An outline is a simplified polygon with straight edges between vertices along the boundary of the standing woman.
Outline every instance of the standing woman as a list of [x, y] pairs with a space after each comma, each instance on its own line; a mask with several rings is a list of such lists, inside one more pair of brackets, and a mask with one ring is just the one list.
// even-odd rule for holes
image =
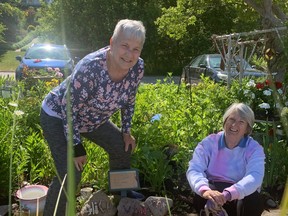
[[223, 131], [216, 134], [209, 135], [198, 144], [189, 163], [189, 167], [186, 174], [190, 185], [195, 194], [194, 204], [198, 214], [205, 209], [207, 213], [215, 213], [212, 215], [225, 215], [225, 211], [231, 216], [261, 216], [264, 209], [264, 204], [260, 194], [260, 191], [264, 175], [265, 156], [263, 148], [259, 143], [250, 136], [254, 122], [254, 113], [250, 107], [242, 103], [234, 103], [228, 108], [223, 117]]
[[[110, 46], [105, 47], [84, 57], [76, 66], [72, 74], [58, 86], [47, 95], [43, 101], [40, 117], [42, 129], [52, 154], [59, 177], [63, 180], [67, 172], [67, 141], [68, 135], [67, 94], [69, 89], [72, 118], [75, 173], [76, 177], [75, 181], [77, 186], [81, 179], [81, 174], [86, 161], [86, 152], [81, 141], [81, 135], [100, 146], [109, 154], [109, 164], [111, 170], [124, 169], [129, 169], [131, 152], [136, 148], [135, 138], [131, 134], [131, 123], [134, 111], [136, 92], [144, 73], [144, 61], [140, 57], [141, 52], [145, 41], [145, 36], [146, 30], [141, 21], [124, 19], [119, 21], [110, 40]], [[47, 194], [46, 203], [44, 210], [44, 216], [48, 216], [53, 215], [56, 204], [57, 197], [60, 192], [61, 182], [58, 177], [54, 177]], [[57, 208], [57, 216], [65, 216], [66, 203], [67, 199], [63, 191]], [[122, 128], [120, 129], [108, 119], [119, 109], [121, 110]]]

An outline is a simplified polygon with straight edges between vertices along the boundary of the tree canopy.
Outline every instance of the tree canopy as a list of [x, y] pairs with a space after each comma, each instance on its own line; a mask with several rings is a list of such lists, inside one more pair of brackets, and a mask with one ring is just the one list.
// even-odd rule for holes
[[[36, 29], [44, 37], [55, 43], [65, 43], [77, 56], [82, 57], [90, 52], [98, 49], [109, 44], [109, 40], [113, 32], [114, 27], [118, 20], [125, 18], [142, 20], [147, 30], [147, 37], [142, 54], [145, 61], [145, 72], [147, 75], [151, 74], [164, 75], [172, 71], [174, 75], [181, 74], [183, 66], [187, 64], [192, 58], [199, 54], [217, 52], [210, 37], [213, 35], [230, 34], [234, 32], [245, 32], [265, 28], [283, 25], [287, 20], [288, 3], [280, 0], [245, 0], [241, 1], [231, 0], [201, 0], [197, 1], [191, 0], [124, 0], [120, 1], [110, 0], [87, 0], [83, 1], [75, 0], [53, 0], [52, 4], [45, 4], [40, 8], [34, 10], [38, 12], [34, 16], [34, 22], [30, 21], [30, 25], [37, 25]], [[0, 40], [8, 42], [5, 32], [8, 28], [13, 33], [12, 25], [9, 26], [2, 20], [11, 11], [10, 6], [16, 11], [15, 6], [19, 5], [20, 0], [8, 0], [0, 5]], [[14, 22], [20, 19], [20, 12], [17, 16], [13, 15]], [[3, 4], [5, 9], [3, 17]]]

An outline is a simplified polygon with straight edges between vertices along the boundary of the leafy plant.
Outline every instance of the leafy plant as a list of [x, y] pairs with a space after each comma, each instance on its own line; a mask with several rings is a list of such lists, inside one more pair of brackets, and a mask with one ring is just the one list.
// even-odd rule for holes
[[[170, 181], [177, 185], [177, 181], [184, 176], [193, 151], [198, 142], [211, 133], [221, 130], [222, 126], [222, 116], [228, 106], [233, 102], [247, 100], [239, 83], [233, 83], [230, 90], [226, 86], [217, 84], [205, 78], [197, 85], [187, 86], [183, 84], [177, 85], [168, 77], [164, 83], [148, 84], [141, 84], [138, 90], [134, 115], [132, 125], [132, 133], [136, 139], [137, 145], [136, 151], [132, 156], [132, 167], [139, 169], [141, 187], [148, 187], [159, 195], [170, 195], [166, 183]], [[11, 98], [0, 97], [1, 116], [0, 127], [1, 143], [0, 148], [1, 152], [0, 161], [3, 166], [1, 170], [0, 181], [5, 187], [0, 189], [2, 198], [6, 198], [9, 190], [8, 186], [9, 166], [11, 139], [11, 134], [13, 130], [13, 157], [12, 170], [14, 174], [12, 180], [12, 190], [14, 191], [20, 187], [22, 182], [38, 183], [47, 185], [51, 180], [54, 173], [54, 165], [39, 125], [39, 113], [42, 101], [45, 96], [57, 83], [39, 80], [29, 89], [23, 88], [23, 83], [19, 82], [13, 88]], [[286, 180], [288, 163], [286, 158], [287, 150], [287, 140], [285, 133], [281, 136], [271, 133], [271, 127], [275, 134], [276, 129], [267, 121], [255, 123], [253, 136], [263, 145], [267, 157], [264, 185], [283, 184]], [[101, 148], [87, 140], [83, 139], [88, 156], [88, 161], [82, 175], [81, 185], [88, 185], [98, 189], [108, 189], [108, 178], [109, 162], [107, 153]], [[7, 104], [16, 99], [19, 91], [18, 105], [24, 113], [22, 117], [17, 119], [17, 124], [13, 127], [13, 108]], [[121, 127], [120, 112], [112, 116], [111, 120]], [[0, 78], [0, 86], [6, 81]], [[285, 129], [284, 125], [279, 123]]]
[[[287, 92], [286, 88], [284, 84], [280, 82], [273, 82], [268, 79], [263, 81], [248, 79], [244, 79], [243, 84], [241, 87], [237, 84], [233, 87], [233, 91], [236, 95], [237, 99], [248, 104], [253, 110], [257, 118], [265, 119], [269, 119], [274, 118], [277, 116], [279, 117], [281, 112], [282, 112], [283, 108], [288, 106], [287, 96]], [[239, 88], [237, 92], [236, 88]]]
[[163, 188], [165, 193], [165, 189], [164, 183], [165, 179], [167, 179], [171, 178], [173, 171], [171, 165], [168, 163], [170, 162], [166, 155], [161, 150], [153, 149], [146, 145], [141, 147], [136, 154], [137, 154], [139, 159], [142, 162], [139, 167], [138, 167], [143, 177], [143, 182], [144, 182], [150, 186], [150, 190], [159, 194], [164, 195], [163, 190]]

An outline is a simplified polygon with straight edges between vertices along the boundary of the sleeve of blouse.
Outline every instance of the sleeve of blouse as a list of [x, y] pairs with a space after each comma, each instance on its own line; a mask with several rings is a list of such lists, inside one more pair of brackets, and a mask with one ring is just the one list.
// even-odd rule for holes
[[[72, 74], [71, 77], [69, 87], [66, 92], [65, 95], [65, 100], [70, 97], [70, 103], [66, 103], [68, 105], [62, 108], [67, 114], [67, 107], [70, 104], [73, 129], [73, 140], [76, 151], [78, 148], [78, 152], [83, 153], [83, 149], [80, 146], [82, 146], [81, 141], [79, 129], [79, 126], [77, 122], [77, 116], [79, 112], [83, 106], [86, 102], [88, 96], [95, 86], [95, 82], [92, 81], [96, 78], [91, 77], [93, 73], [84, 73], [91, 70], [90, 66], [85, 64], [82, 64], [84, 65], [78, 67], [77, 72]], [[67, 136], [69, 128], [68, 127], [68, 116], [67, 118], [65, 114], [65, 118], [63, 120], [64, 124], [65, 134]], [[70, 90], [70, 96], [69, 94], [67, 98], [67, 91]], [[76, 155], [77, 157], [77, 152]]]
[[206, 143], [210, 141], [207, 138], [198, 144], [194, 151], [192, 158], [189, 162], [189, 166], [187, 171], [186, 174], [187, 179], [192, 190], [196, 193], [201, 196], [201, 193], [203, 189], [207, 190], [210, 189], [209, 186], [208, 180], [205, 172], [207, 169], [209, 161], [209, 150], [206, 148], [210, 146], [208, 145], [210, 144]]
[[129, 87], [127, 90], [128, 97], [128, 101], [126, 105], [122, 110], [121, 108], [121, 110], [122, 130], [122, 132], [126, 133], [130, 133], [131, 129], [132, 118], [134, 113], [136, 96], [137, 90], [142, 78], [143, 78], [144, 74], [144, 61], [141, 59], [140, 58], [136, 66], [134, 66], [132, 74], [132, 77], [130, 82]]

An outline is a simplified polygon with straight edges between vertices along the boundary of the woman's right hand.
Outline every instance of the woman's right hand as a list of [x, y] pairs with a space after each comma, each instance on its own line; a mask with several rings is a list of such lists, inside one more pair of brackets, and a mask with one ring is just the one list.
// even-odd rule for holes
[[206, 190], [202, 195], [202, 197], [208, 200], [210, 200], [214, 203], [219, 206], [222, 206], [226, 201], [225, 197], [224, 197], [223, 193], [220, 192], [216, 190]]
[[86, 155], [82, 155], [84, 156], [74, 157], [74, 162], [75, 166], [78, 171], [82, 171], [85, 164], [86, 164], [87, 160], [87, 156]]

